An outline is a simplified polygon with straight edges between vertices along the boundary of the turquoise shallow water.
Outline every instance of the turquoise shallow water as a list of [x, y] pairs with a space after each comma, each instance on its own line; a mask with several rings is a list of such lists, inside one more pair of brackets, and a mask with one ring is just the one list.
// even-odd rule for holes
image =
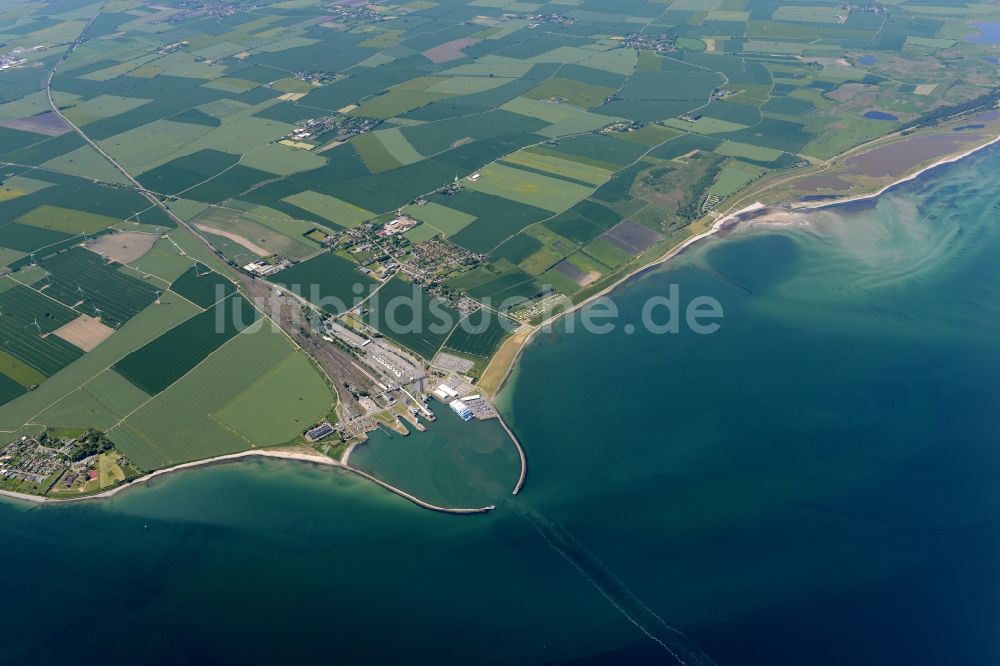
[[[486, 516], [454, 517], [427, 512], [349, 475], [284, 462], [246, 462], [177, 474], [103, 504], [35, 508], [0, 504], [0, 568], [5, 596], [0, 661], [38, 663], [96, 654], [104, 662], [223, 663], [305, 659], [418, 663], [676, 663], [671, 652], [691, 663], [803, 665], [952, 664], [992, 666], [1000, 662], [1000, 416], [1000, 189], [996, 185], [1000, 151], [991, 150], [902, 186], [878, 201], [810, 215], [785, 228], [761, 228], [712, 241], [617, 291], [619, 330], [603, 336], [553, 331], [530, 346], [502, 400], [528, 450], [530, 471], [523, 495], [509, 497], [517, 467], [495, 424], [462, 424], [445, 413], [429, 434], [402, 438], [380, 435], [358, 452], [355, 463], [443, 503], [499, 505]], [[677, 283], [683, 299], [707, 294], [721, 301], [726, 315], [715, 335], [624, 333], [649, 297], [667, 293]]]

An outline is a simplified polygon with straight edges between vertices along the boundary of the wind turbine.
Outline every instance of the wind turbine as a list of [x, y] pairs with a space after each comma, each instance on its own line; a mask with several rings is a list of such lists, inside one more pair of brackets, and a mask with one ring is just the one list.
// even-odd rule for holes
[[36, 265], [35, 255], [34, 253], [30, 253], [30, 257], [31, 265]]
[[40, 334], [41, 332], [41, 328], [39, 323], [35, 317], [31, 325], [34, 325], [38, 330]]
[[101, 315], [103, 311], [94, 304], [93, 306], [95, 311], [95, 315], [99, 318], [101, 318]]
[[79, 283], [78, 283], [75, 291], [80, 294], [84, 294], [84, 291]]

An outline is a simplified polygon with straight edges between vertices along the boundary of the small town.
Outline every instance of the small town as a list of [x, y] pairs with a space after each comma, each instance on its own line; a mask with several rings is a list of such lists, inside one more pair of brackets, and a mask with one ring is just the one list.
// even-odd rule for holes
[[653, 51], [657, 53], [664, 53], [677, 51], [676, 38], [667, 33], [652, 34], [636, 33], [629, 33], [622, 37], [615, 38], [624, 47], [639, 50]]
[[335, 23], [349, 26], [386, 21], [396, 18], [396, 16], [378, 11], [378, 5], [353, 4], [335, 4], [323, 5], [322, 10], [330, 14], [331, 23]]
[[35, 436], [21, 436], [0, 449], [0, 488], [10, 491], [53, 496], [86, 494], [109, 488], [139, 475], [139, 471], [118, 453], [109, 439], [101, 431], [89, 430], [76, 434], [62, 433], [46, 430]]
[[338, 114], [334, 114], [304, 121], [288, 134], [283, 141], [316, 143], [320, 140], [342, 142], [360, 134], [370, 131], [381, 124], [381, 120]]
[[15, 50], [8, 54], [0, 55], [0, 72], [27, 65], [28, 61], [27, 59], [20, 57], [20, 51], [15, 49]]

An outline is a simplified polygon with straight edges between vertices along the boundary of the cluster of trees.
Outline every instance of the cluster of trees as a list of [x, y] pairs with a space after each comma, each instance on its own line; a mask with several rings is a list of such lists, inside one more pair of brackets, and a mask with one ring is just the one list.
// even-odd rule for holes
[[900, 131], [912, 129], [923, 126], [931, 125], [954, 116], [982, 108], [990, 108], [995, 105], [1000, 98], [1000, 88], [996, 88], [990, 92], [963, 103], [953, 105], [943, 106], [901, 126]]
[[103, 432], [92, 429], [88, 429], [86, 433], [77, 439], [69, 455], [70, 460], [75, 462], [91, 456], [106, 452], [114, 448], [113, 444]]
[[703, 152], [699, 159], [707, 161], [701, 176], [686, 189], [682, 202], [678, 205], [677, 214], [680, 219], [685, 222], [691, 222], [701, 217], [702, 213], [701, 205], [704, 198], [704, 194], [713, 184], [721, 171], [724, 158], [716, 156], [707, 157]]

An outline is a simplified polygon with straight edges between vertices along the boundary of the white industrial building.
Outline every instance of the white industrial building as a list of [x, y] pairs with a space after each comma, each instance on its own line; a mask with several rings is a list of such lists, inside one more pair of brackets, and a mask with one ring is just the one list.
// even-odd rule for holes
[[440, 384], [437, 388], [433, 390], [434, 395], [443, 401], [448, 401], [456, 399], [458, 396], [458, 392], [454, 390], [445, 384]]
[[461, 400], [455, 399], [449, 403], [449, 405], [453, 411], [457, 414], [465, 421], [469, 421], [473, 419], [474, 415], [471, 409]]

